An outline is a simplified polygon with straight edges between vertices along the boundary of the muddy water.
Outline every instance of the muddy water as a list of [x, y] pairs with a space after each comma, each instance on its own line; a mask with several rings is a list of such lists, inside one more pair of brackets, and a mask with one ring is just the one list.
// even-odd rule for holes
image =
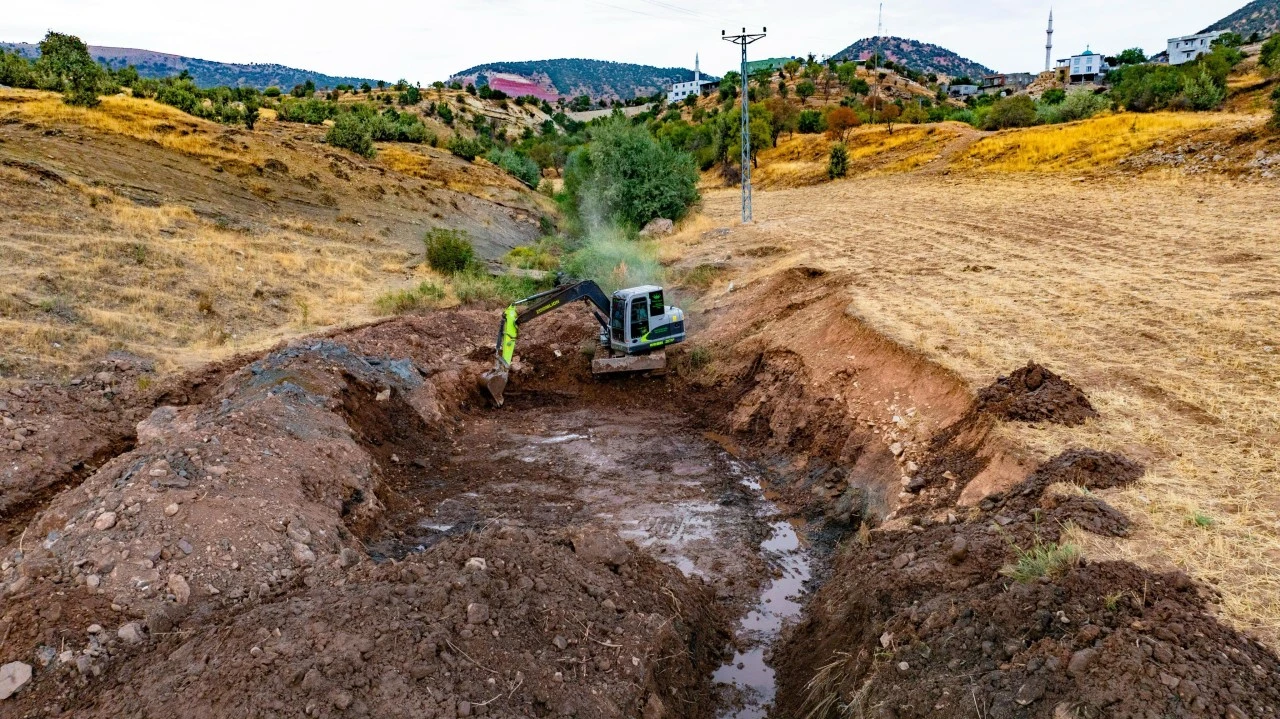
[[774, 675], [766, 659], [785, 622], [799, 616], [802, 587], [810, 575], [810, 556], [793, 525], [778, 519], [779, 509], [765, 497], [758, 470], [730, 455], [721, 444], [702, 434], [690, 418], [666, 413], [631, 410], [624, 417], [595, 407], [559, 408], [528, 407], [474, 418], [448, 443], [417, 463], [432, 468], [402, 490], [410, 507], [400, 519], [401, 532], [388, 543], [387, 556], [412, 551], [495, 520], [548, 528], [593, 525], [610, 528], [649, 554], [712, 587], [725, 611], [740, 618], [736, 639], [741, 652], [715, 674], [723, 717], [765, 717], [774, 693]]
[[[784, 624], [799, 617], [803, 608], [800, 598], [812, 574], [811, 557], [795, 526], [784, 520], [770, 522], [770, 536], [760, 544], [760, 552], [778, 574], [767, 584], [756, 605], [740, 622], [737, 629], [738, 641], [743, 647], [730, 662], [720, 668], [714, 675], [715, 682], [736, 688], [742, 704], [723, 711], [718, 715], [723, 719], [754, 719], [766, 717], [776, 691], [776, 672], [767, 662], [768, 651], [779, 637]], [[757, 495], [757, 515], [763, 518], [778, 515], [778, 508], [766, 498], [759, 478], [744, 471], [748, 468], [734, 467], [743, 473], [740, 483]]]

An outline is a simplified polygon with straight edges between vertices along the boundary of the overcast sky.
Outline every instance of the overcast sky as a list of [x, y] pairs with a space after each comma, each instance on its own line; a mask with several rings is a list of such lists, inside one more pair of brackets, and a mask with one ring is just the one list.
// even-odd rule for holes
[[[720, 30], [768, 27], [769, 37], [750, 48], [753, 57], [832, 53], [876, 32], [878, 3], [861, 0], [512, 0], [307, 0], [228, 0], [176, 3], [171, 0], [40, 0], [33, 2], [6, 0], [0, 18], [0, 40], [35, 42], [49, 29], [76, 34], [90, 44], [139, 48], [228, 62], [273, 62], [330, 74], [429, 82], [489, 61], [580, 57], [666, 66], [690, 67], [700, 51], [704, 70], [718, 75], [738, 64], [737, 48], [720, 40]], [[1034, 0], [892, 0], [884, 5], [885, 33], [936, 43], [1001, 72], [1043, 70], [1045, 33], [1050, 3]], [[1072, 0], [1055, 6], [1055, 59], [1083, 51], [1086, 46], [1111, 54], [1136, 45], [1157, 53], [1169, 37], [1196, 32], [1242, 6], [1247, 0]]]

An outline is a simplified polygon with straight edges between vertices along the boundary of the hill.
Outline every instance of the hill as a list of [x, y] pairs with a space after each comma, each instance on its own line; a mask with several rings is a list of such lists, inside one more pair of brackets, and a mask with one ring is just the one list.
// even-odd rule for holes
[[1280, 31], [1280, 0], [1255, 0], [1207, 28], [1204, 32], [1217, 31], [1232, 31], [1247, 38], [1256, 31], [1264, 37]]
[[[376, 81], [363, 78], [336, 76], [270, 63], [252, 63], [246, 64], [226, 63], [139, 49], [89, 46], [90, 53], [102, 64], [115, 67], [134, 65], [143, 77], [159, 78], [173, 76], [186, 70], [200, 87], [228, 86], [266, 88], [272, 86], [288, 89], [309, 79], [322, 88], [345, 84], [357, 86], [366, 81], [373, 85]], [[0, 47], [10, 52], [16, 51], [28, 58], [39, 57], [39, 51], [36, 45], [28, 43], [0, 43]]]
[[0, 264], [0, 376], [38, 377], [70, 372], [112, 348], [155, 358], [163, 364], [194, 362], [320, 327], [365, 321], [382, 313], [377, 303], [385, 293], [428, 279], [415, 273], [424, 234], [435, 227], [465, 231], [480, 256], [493, 259], [535, 239], [549, 202], [497, 168], [484, 162], [469, 163], [427, 144], [385, 143], [372, 161], [324, 143], [324, 127], [276, 121], [268, 110], [253, 131], [211, 123], [153, 101], [113, 95], [92, 111], [69, 107], [53, 93], [0, 89], [0, 207], [0, 257], [23, 259]]
[[661, 90], [667, 90], [672, 83], [692, 80], [693, 70], [681, 68], [661, 68], [652, 66], [584, 59], [554, 59], [550, 60], [489, 63], [469, 68], [454, 75], [451, 80], [481, 84], [488, 84], [493, 76], [500, 76], [502, 80], [510, 82], [513, 75], [555, 97], [588, 95], [595, 99], [628, 99], [641, 95], [650, 95]]
[[925, 73], [936, 73], [941, 75], [978, 77], [993, 73], [991, 69], [939, 46], [910, 39], [896, 37], [863, 38], [835, 55], [839, 60], [863, 60], [879, 50], [887, 59]]

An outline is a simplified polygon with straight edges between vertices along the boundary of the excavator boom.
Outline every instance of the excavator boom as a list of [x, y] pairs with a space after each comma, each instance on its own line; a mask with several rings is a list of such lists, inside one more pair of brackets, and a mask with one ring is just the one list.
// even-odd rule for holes
[[502, 406], [518, 336], [520, 325], [578, 300], [584, 300], [593, 307], [593, 314], [603, 327], [607, 329], [609, 320], [609, 300], [596, 282], [588, 280], [565, 285], [518, 301], [505, 308], [497, 340], [495, 367], [482, 375], [480, 389], [497, 408]]

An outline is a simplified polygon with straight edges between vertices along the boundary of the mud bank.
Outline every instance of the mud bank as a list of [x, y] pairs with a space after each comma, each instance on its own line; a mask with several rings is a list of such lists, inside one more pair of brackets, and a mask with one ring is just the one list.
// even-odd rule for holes
[[34, 675], [0, 706], [17, 716], [167, 716], [177, 704], [196, 716], [377, 716], [413, 710], [413, 716], [600, 717], [1092, 716], [1276, 716], [1275, 655], [1212, 619], [1212, 592], [1181, 575], [1157, 575], [1122, 564], [1096, 564], [1058, 553], [1063, 523], [1121, 536], [1128, 522], [1096, 493], [1140, 480], [1143, 468], [1123, 458], [1081, 448], [1039, 466], [993, 437], [996, 425], [1023, 415], [1087, 422], [1087, 391], [1032, 366], [999, 381], [985, 404], [961, 380], [883, 339], [847, 314], [847, 279], [797, 267], [689, 309], [699, 361], [679, 352], [665, 380], [593, 380], [580, 347], [594, 332], [590, 319], [564, 312], [527, 331], [502, 412], [482, 406], [474, 382], [489, 362], [494, 312], [445, 311], [294, 343], [221, 374], [187, 402], [157, 407], [138, 424], [130, 448], [42, 506], [0, 557], [5, 593], [0, 661], [30, 664]]

